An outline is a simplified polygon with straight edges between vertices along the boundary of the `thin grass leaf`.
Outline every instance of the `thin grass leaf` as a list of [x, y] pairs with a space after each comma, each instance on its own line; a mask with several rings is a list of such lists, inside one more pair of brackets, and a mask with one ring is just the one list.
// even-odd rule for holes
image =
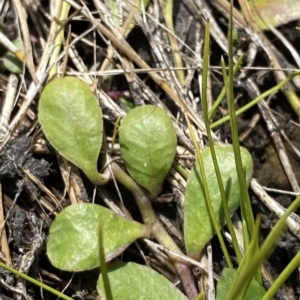
[[48, 291], [54, 295], [58, 296], [60, 298], [67, 300], [73, 300], [73, 298], [67, 296], [53, 288], [21, 272], [1, 262], [0, 263], [0, 267], [23, 279], [24, 280], [33, 284], [45, 290], [46, 291]]
[[[210, 148], [215, 170], [217, 177], [218, 182], [220, 191], [221, 192], [223, 208], [225, 213], [227, 223], [231, 223], [230, 215], [227, 204], [224, 187], [222, 183], [222, 179], [218, 165], [212, 137], [209, 126], [208, 114], [207, 91], [207, 82], [209, 66], [209, 60], [210, 38], [210, 25], [208, 22], [206, 25], [204, 45], [203, 65], [202, 78], [202, 99], [203, 115]], [[222, 236], [217, 230], [217, 234], [221, 245], [222, 251], [226, 260], [228, 267], [233, 268], [232, 261], [231, 263], [230, 257]]]
[[[293, 201], [284, 214], [278, 221], [273, 228], [265, 240], [259, 251], [256, 256], [252, 257], [251, 263], [247, 269], [247, 272], [240, 272], [239, 276], [236, 276], [232, 286], [242, 286], [250, 277], [251, 279], [260, 265], [270, 254], [274, 249], [274, 247], [278, 239], [286, 225], [286, 220], [290, 214], [296, 210], [300, 204], [300, 196]], [[241, 292], [237, 289], [232, 289], [227, 299], [229, 300], [233, 299], [237, 299], [237, 295]], [[241, 268], [243, 267], [238, 267]]]
[[[224, 98], [225, 98], [226, 94], [226, 87], [224, 86], [221, 91], [215, 102], [213, 104], [211, 108], [208, 113], [208, 117], [209, 121], [213, 118], [218, 107]], [[244, 56], [242, 55], [240, 55], [235, 65], [234, 66], [233, 74], [235, 75], [239, 69], [240, 66], [243, 61]]]
[[233, 22], [232, 17], [233, 1], [231, 0], [229, 24], [228, 35], [228, 43], [229, 69], [228, 78], [227, 93], [228, 103], [230, 115], [230, 125], [232, 137], [234, 151], [238, 176], [241, 196], [241, 208], [244, 213], [246, 220], [247, 230], [251, 238], [251, 236], [254, 230], [254, 221], [252, 209], [248, 193], [248, 189], [246, 183], [244, 175], [244, 168], [242, 162], [240, 150], [239, 139], [238, 134], [236, 117], [234, 103], [233, 80], [233, 65], [234, 67], [233, 58], [233, 51], [232, 38]]
[[101, 274], [103, 279], [103, 283], [106, 297], [107, 300], [113, 300], [112, 291], [111, 292], [111, 287], [108, 275], [108, 270], [106, 262], [105, 254], [104, 249], [103, 230], [103, 221], [99, 221], [98, 229], [99, 237], [99, 254], [101, 269]]
[[289, 277], [292, 273], [300, 264], [300, 253], [299, 251], [288, 265], [279, 275], [273, 283], [269, 289], [261, 300], [271, 300], [276, 293]]
[[[208, 106], [206, 100], [205, 102], [206, 97], [203, 96], [204, 101], [203, 102], [203, 109], [204, 123], [205, 123], [208, 140], [211, 148], [212, 157], [217, 178], [220, 192], [222, 200], [222, 205], [224, 212], [226, 220], [227, 225], [232, 238], [232, 241], [237, 258], [239, 262], [241, 261], [242, 257], [242, 255], [240, 249], [230, 216], [230, 212], [228, 206], [228, 200], [226, 196], [224, 186], [222, 180], [220, 171], [217, 160], [213, 142], [213, 139], [210, 131], [208, 115]], [[203, 85], [202, 89], [204, 94], [205, 89]], [[224, 75], [225, 76], [226, 76], [226, 72], [223, 71]], [[224, 62], [222, 58], [220, 63]], [[204, 58], [203, 61], [203, 65], [205, 65], [204, 62]], [[224, 87], [224, 88], [226, 92], [226, 87]], [[203, 66], [203, 70], [204, 72], [204, 68]]]
[[[238, 116], [245, 112], [255, 105], [260, 101], [270, 96], [271, 95], [276, 93], [281, 89], [295, 77], [300, 75], [300, 71], [296, 71], [288, 76], [283, 80], [273, 87], [261, 94], [246, 105], [240, 108], [235, 112], [237, 117]], [[224, 117], [211, 124], [210, 126], [211, 130], [225, 122], [230, 120], [230, 116], [228, 115]]]

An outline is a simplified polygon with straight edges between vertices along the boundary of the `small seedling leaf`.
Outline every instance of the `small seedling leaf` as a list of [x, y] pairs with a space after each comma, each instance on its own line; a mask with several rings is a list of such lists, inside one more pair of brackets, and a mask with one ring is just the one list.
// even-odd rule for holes
[[[237, 271], [233, 269], [225, 268], [222, 272], [220, 279], [217, 286], [217, 300], [225, 300], [232, 284], [237, 273]], [[246, 293], [243, 299], [246, 300], [260, 300], [262, 299], [266, 292], [262, 286], [255, 280], [253, 279], [250, 284]]]
[[94, 184], [99, 185], [107, 182], [102, 178], [97, 169], [97, 162], [102, 143], [103, 127], [102, 112], [97, 100], [87, 84], [78, 78], [74, 77], [64, 77], [55, 79], [46, 85], [42, 92], [39, 104], [39, 120], [45, 135], [54, 148], [63, 156], [68, 160], [81, 169]]
[[[184, 205], [184, 227], [185, 243], [188, 255], [198, 260], [201, 251], [208, 241], [214, 236], [215, 232], [212, 225], [206, 205], [200, 171], [198, 162], [196, 161], [189, 177], [186, 188], [186, 195]], [[228, 203], [229, 211], [234, 212], [239, 206], [240, 194], [233, 149], [230, 144], [225, 146], [215, 146], [215, 150], [220, 171]], [[221, 227], [225, 225], [225, 218], [222, 206], [221, 197], [212, 159], [210, 148], [207, 148], [202, 154], [205, 171], [207, 179], [211, 203], [218, 223]], [[246, 170], [246, 179], [249, 185], [252, 173], [253, 165], [251, 156], [246, 149], [241, 148], [241, 153], [243, 165]]]
[[[140, 299], [155, 300], [159, 299], [170, 300], [186, 300], [188, 299], [163, 276], [158, 273], [151, 268], [133, 263], [114, 262], [109, 267], [108, 274], [114, 300], [125, 300]], [[104, 290], [104, 286], [101, 274], [97, 284], [97, 290], [101, 298], [102, 299], [106, 299]]]
[[[3, 59], [3, 63], [7, 70], [8, 70], [13, 73], [18, 73], [18, 74], [23, 72], [23, 64], [15, 55], [15, 54], [10, 51], [7, 51], [4, 55]], [[16, 38], [12, 43], [19, 49], [23, 51], [24, 47], [23, 48], [23, 43], [21, 39], [22, 38]]]
[[99, 236], [98, 227], [100, 220], [103, 224], [103, 231], [104, 249], [106, 260], [109, 261], [119, 255], [127, 246], [140, 237], [145, 237], [149, 236], [149, 231], [147, 227], [136, 222], [118, 216], [108, 209], [96, 204], [91, 204], [83, 203], [81, 204], [71, 205], [58, 214], [50, 228], [49, 239], [47, 246], [47, 254], [52, 264], [57, 268], [68, 271], [82, 271], [94, 268], [100, 266], [99, 249]]
[[161, 190], [163, 182], [172, 165], [175, 156], [177, 140], [171, 119], [162, 108], [150, 105], [135, 107], [124, 117], [119, 134], [122, 158], [129, 173], [139, 184], [147, 189], [153, 196], [157, 196]]

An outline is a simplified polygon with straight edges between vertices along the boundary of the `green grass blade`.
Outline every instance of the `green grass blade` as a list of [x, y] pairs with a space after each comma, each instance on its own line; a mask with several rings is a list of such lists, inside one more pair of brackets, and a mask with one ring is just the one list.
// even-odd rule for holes
[[43, 283], [38, 281], [23, 273], [1, 262], [0, 263], [0, 267], [1, 267], [6, 270], [7, 270], [13, 274], [35, 285], [40, 287], [45, 290], [61, 298], [62, 299], [68, 300], [72, 300], [72, 298], [67, 296], [53, 288], [50, 287]]
[[[215, 102], [213, 104], [209, 112], [208, 113], [208, 117], [209, 121], [213, 118], [217, 109], [217, 108], [225, 97], [226, 95], [226, 87], [224, 86], [221, 91]], [[235, 65], [234, 66], [233, 74], [235, 75], [239, 69], [240, 66], [243, 60], [243, 55], [240, 55]]]
[[[296, 71], [288, 76], [283, 80], [273, 87], [263, 93], [257, 97], [246, 105], [237, 110], [236, 111], [236, 116], [237, 116], [243, 113], [255, 105], [260, 101], [270, 96], [271, 95], [276, 93], [295, 77], [300, 75], [300, 71]], [[220, 125], [229, 120], [230, 120], [230, 116], [228, 115], [224, 117], [211, 124], [211, 129], [212, 129]]]
[[[277, 239], [279, 238], [282, 232], [286, 226], [286, 220], [290, 214], [298, 208], [300, 204], [300, 195], [292, 203], [288, 208], [284, 214], [278, 221], [272, 229], [259, 251], [256, 255], [252, 257], [251, 263], [247, 271], [247, 272], [240, 273], [240, 276], [237, 276], [232, 286], [242, 286], [248, 279], [253, 277], [257, 269], [260, 265], [272, 252], [276, 244]], [[231, 289], [229, 295], [227, 299], [236, 299], [239, 291]]]
[[170, 42], [173, 59], [174, 65], [174, 66], [179, 69], [176, 71], [177, 77], [182, 87], [184, 85], [185, 79], [185, 75], [183, 69], [182, 71], [183, 65], [182, 58], [179, 52], [179, 50], [174, 28], [173, 19], [174, 15], [173, 14], [173, 1], [175, 0], [166, 0], [163, 6], [163, 13], [165, 18], [166, 24], [169, 30], [168, 32], [169, 42]]
[[[221, 234], [220, 229], [217, 223], [216, 217], [213, 210], [210, 199], [207, 179], [205, 173], [203, 161], [200, 149], [198, 144], [192, 127], [189, 120], [188, 116], [186, 116], [186, 119], [191, 137], [196, 150], [196, 155], [203, 182], [203, 186], [205, 198], [206, 205], [209, 213], [210, 218], [212, 222], [214, 230], [215, 230], [220, 242], [227, 264], [232, 267], [232, 263], [231, 263], [229, 255], [225, 245], [224, 240]], [[207, 24], [206, 29], [205, 38], [205, 42], [206, 48], [208, 44], [209, 46], [209, 24]], [[206, 63], [206, 73], [208, 70], [208, 51], [207, 53], [203, 59], [207, 62], [202, 64], [205, 65]], [[207, 83], [206, 81], [207, 77], [205, 76], [203, 79], [204, 83], [205, 91], [207, 87]]]
[[241, 208], [244, 213], [245, 218], [247, 227], [250, 237], [254, 231], [254, 221], [252, 209], [248, 193], [248, 189], [246, 183], [241, 157], [237, 125], [234, 103], [233, 80], [233, 57], [232, 32], [233, 28], [232, 15], [233, 1], [231, 1], [228, 36], [229, 50], [228, 48], [229, 64], [228, 82], [227, 89], [227, 94], [230, 116], [230, 124], [234, 151], [239, 182], [241, 197]]
[[273, 297], [279, 289], [284, 283], [295, 269], [300, 265], [300, 253], [299, 251], [288, 265], [280, 274], [273, 283], [262, 299], [263, 300], [269, 300], [273, 299]]
[[[228, 203], [225, 192], [218, 164], [214, 147], [214, 144], [209, 125], [208, 107], [207, 98], [207, 79], [209, 67], [209, 59], [210, 37], [210, 27], [208, 22], [206, 28], [205, 34], [204, 51], [203, 61], [202, 84], [202, 100], [203, 116], [210, 148], [215, 171], [217, 179], [222, 200], [222, 205], [224, 212], [228, 228], [230, 233], [232, 237], [233, 245], [239, 262], [241, 260], [242, 256], [237, 240], [234, 230], [229, 211], [227, 203]], [[222, 250], [226, 259], [228, 266], [232, 269], [232, 264], [227, 250], [224, 244], [225, 250], [222, 246]]]
[[101, 269], [101, 272], [103, 280], [106, 297], [107, 300], [113, 300], [113, 298], [110, 284], [109, 280], [107, 267], [104, 250], [103, 231], [103, 223], [101, 222], [100, 221], [98, 226], [99, 238], [99, 253]]
[[186, 119], [191, 137], [192, 140], [196, 150], [196, 155], [199, 166], [200, 171], [203, 184], [204, 193], [205, 197], [205, 201], [214, 230], [215, 230], [221, 245], [222, 250], [224, 254], [225, 258], [226, 261], [229, 266], [232, 266], [222, 235], [216, 219], [210, 199], [209, 193], [208, 184], [205, 172], [204, 165], [201, 152], [198, 144], [192, 127], [190, 122], [187, 115], [186, 115]]
[[[260, 218], [258, 217], [256, 221], [255, 228], [252, 240], [240, 264], [234, 281], [231, 286], [227, 295], [226, 300], [236, 299], [237, 300], [242, 300], [247, 291], [248, 288], [251, 282], [253, 275], [252, 273], [252, 276], [245, 276], [245, 281], [236, 283], [236, 279], [240, 277], [245, 274], [245, 275], [249, 274], [249, 272], [251, 269], [252, 262], [252, 258], [257, 254], [258, 248], [257, 250], [257, 245], [259, 237], [260, 227]], [[236, 295], [234, 296], [236, 297], [232, 298], [232, 294]]]
[[[254, 220], [252, 208], [248, 192], [248, 188], [246, 182], [245, 175], [245, 171], [242, 163], [240, 149], [238, 133], [236, 116], [234, 104], [233, 77], [234, 77], [233, 70], [234, 66], [233, 55], [233, 35], [233, 21], [232, 16], [233, 4], [233, 0], [231, 0], [229, 23], [228, 38], [228, 45], [229, 67], [228, 75], [227, 94], [230, 117], [230, 121], [231, 133], [233, 142], [233, 146], [235, 157], [237, 171], [238, 175], [241, 198], [240, 206], [241, 208], [242, 220], [244, 220], [243, 224], [246, 225], [246, 230], [244, 230], [244, 242], [250, 237], [251, 244], [258, 250], [258, 239], [253, 239], [254, 227]], [[256, 274], [256, 280], [261, 283], [262, 283], [261, 267], [257, 267]], [[245, 243], [245, 251], [247, 251], [247, 244]], [[249, 281], [249, 285], [252, 278], [250, 276]]]

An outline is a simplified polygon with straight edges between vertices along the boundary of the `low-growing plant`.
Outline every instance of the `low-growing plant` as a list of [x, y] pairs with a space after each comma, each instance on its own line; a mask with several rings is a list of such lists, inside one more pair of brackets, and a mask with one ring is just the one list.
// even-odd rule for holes
[[[47, 255], [52, 265], [64, 271], [79, 272], [101, 267], [101, 272], [97, 282], [97, 290], [101, 299], [204, 299], [205, 295], [196, 288], [190, 265], [185, 258], [183, 252], [161, 224], [152, 206], [152, 202], [162, 193], [164, 182], [171, 168], [176, 155], [177, 139], [171, 118], [160, 106], [146, 105], [132, 108], [128, 106], [128, 111], [117, 128], [121, 154], [121, 161], [116, 161], [110, 157], [106, 147], [102, 114], [98, 101], [88, 84], [78, 78], [67, 76], [53, 79], [44, 88], [39, 101], [38, 116], [44, 134], [56, 151], [72, 164], [78, 167], [94, 185], [105, 185], [114, 178], [132, 193], [142, 218], [140, 222], [118, 215], [105, 207], [94, 203], [81, 203], [64, 208], [55, 218], [50, 228], [47, 246]], [[267, 292], [262, 286], [261, 265], [271, 252], [284, 227], [286, 218], [299, 204], [300, 198], [296, 199], [272, 230], [264, 243], [259, 245], [259, 235], [260, 217], [254, 220], [247, 190], [250, 184], [253, 168], [252, 158], [247, 150], [239, 146], [233, 97], [233, 77], [243, 59], [238, 60], [234, 70], [233, 66], [232, 37], [232, 20], [230, 20], [229, 31], [229, 73], [223, 67], [224, 87], [216, 104], [209, 112], [206, 100], [209, 48], [209, 23], [207, 27], [203, 59], [202, 106], [209, 147], [200, 152], [188, 115], [184, 115], [196, 150], [196, 159], [191, 169], [182, 171], [187, 180], [184, 205], [183, 243], [186, 254], [191, 261], [199, 260], [204, 248], [214, 235], [218, 236], [227, 265], [222, 271], [217, 283], [217, 300], [225, 299], [270, 300], [288, 275], [299, 265], [300, 254], [296, 256]], [[149, 267], [132, 262], [122, 262], [118, 258], [132, 242], [144, 238], [154, 239], [164, 248], [182, 284], [185, 294], [175, 287], [165, 277]], [[233, 141], [233, 145], [215, 145], [210, 130], [225, 120], [230, 120]], [[176, 52], [176, 41], [172, 33], [172, 1], [168, 1], [164, 10], [164, 16], [170, 32], [169, 37], [172, 41], [174, 65], [179, 68], [183, 66]], [[244, 252], [238, 244], [230, 216], [239, 208], [241, 209], [243, 228]], [[227, 223], [237, 260], [237, 269], [234, 268], [222, 237], [221, 230]], [[210, 125], [218, 104], [226, 95], [228, 100], [230, 116]], [[46, 289], [65, 299], [71, 299], [40, 283], [41, 287]], [[271, 93], [283, 86], [296, 73], [266, 93]], [[6, 268], [27, 280], [32, 280], [27, 276], [8, 267]], [[109, 2], [109, 8], [116, 16], [116, 7], [114, 2]], [[184, 83], [184, 73], [178, 70], [177, 75], [180, 82]], [[125, 31], [125, 35], [130, 32], [134, 23], [132, 19]], [[65, 3], [64, 17], [67, 17], [69, 6]], [[51, 61], [56, 61], [58, 55], [53, 55]], [[98, 170], [99, 156], [102, 169]], [[251, 105], [258, 102], [261, 98], [256, 98]], [[54, 67], [52, 76], [57, 75]], [[62, 36], [56, 35], [62, 43]], [[143, 1], [143, 5], [147, 5], [149, 1]], [[121, 31], [121, 22], [117, 26]]]
[[[183, 255], [181, 250], [159, 222], [151, 203], [161, 192], [163, 183], [172, 165], [175, 156], [177, 143], [176, 135], [170, 118], [162, 108], [151, 105], [136, 107], [129, 111], [122, 121], [118, 129], [121, 155], [126, 171], [106, 153], [106, 161], [102, 160], [103, 172], [99, 173], [97, 163], [102, 146], [103, 134], [102, 112], [97, 100], [87, 84], [77, 78], [72, 77], [56, 78], [44, 88], [39, 104], [39, 118], [44, 134], [52, 145], [61, 155], [80, 168], [95, 185], [104, 185], [113, 177], [131, 192], [141, 213], [143, 224], [117, 215], [105, 207], [95, 204], [82, 203], [68, 207], [58, 214], [50, 228], [47, 254], [52, 264], [58, 268], [68, 271], [82, 271], [101, 267], [101, 256], [98, 250], [103, 248], [103, 255], [108, 263], [106, 272], [100, 274], [97, 285], [98, 294], [105, 299], [178, 299], [192, 299], [203, 297], [194, 286], [190, 266], [176, 254]], [[184, 244], [188, 257], [198, 260], [207, 242], [217, 233], [229, 268], [224, 268], [217, 286], [217, 299], [245, 299], [264, 300], [271, 299], [274, 294], [274, 288], [267, 293], [261, 285], [260, 265], [273, 249], [275, 241], [283, 228], [285, 219], [296, 206], [292, 205], [272, 231], [266, 242], [260, 247], [258, 242], [259, 232], [259, 217], [255, 224], [249, 202], [247, 190], [251, 180], [253, 165], [251, 157], [247, 150], [239, 146], [233, 101], [233, 61], [229, 59], [229, 75], [224, 71], [225, 91], [229, 100], [231, 126], [234, 145], [215, 146], [209, 131], [209, 114], [205, 101], [209, 46], [209, 26], [207, 28], [203, 65], [203, 111], [210, 147], [200, 153], [188, 116], [186, 118], [197, 153], [197, 159], [188, 175], [184, 206]], [[131, 243], [138, 239], [152, 237], [169, 250], [169, 256], [182, 283], [186, 296], [177, 289], [164, 277], [148, 267], [139, 265], [133, 262], [125, 263], [115, 260]], [[241, 206], [244, 227], [245, 253], [241, 253], [235, 237], [230, 215]], [[239, 265], [237, 271], [233, 267], [220, 231], [227, 221]], [[99, 245], [99, 221], [104, 243]], [[295, 264], [288, 266], [288, 273], [293, 270]], [[106, 293], [110, 285], [111, 297]], [[275, 284], [279, 288], [282, 278]]]
[[[113, 260], [130, 244], [137, 239], [153, 236], [164, 246], [180, 254], [181, 252], [159, 222], [152, 208], [151, 200], [161, 193], [163, 182], [169, 171], [174, 160], [177, 143], [176, 136], [170, 117], [159, 107], [148, 105], [134, 108], [122, 120], [119, 130], [119, 139], [121, 150], [121, 155], [128, 173], [114, 162], [105, 161], [108, 166], [104, 172], [105, 176], [97, 171], [97, 162], [102, 143], [103, 124], [101, 111], [96, 98], [84, 82], [74, 77], [55, 78], [44, 88], [39, 104], [39, 120], [46, 137], [59, 153], [81, 169], [95, 185], [104, 184], [113, 176], [133, 193], [145, 224], [135, 222], [116, 215], [111, 211], [100, 205], [83, 203], [65, 208], [55, 219], [50, 229], [47, 251], [51, 263], [58, 268], [69, 271], [80, 271], [92, 269], [100, 266], [99, 254], [98, 221], [103, 222], [104, 251], [107, 262]], [[148, 299], [160, 297], [167, 299], [185, 298], [180, 292], [170, 285], [168, 281], [153, 270], [131, 263], [112, 262], [108, 267], [114, 299], [121, 299], [121, 295], [136, 295], [136, 299], [141, 298], [144, 292]], [[186, 192], [184, 232], [187, 252], [190, 257], [198, 259], [204, 246], [215, 235], [204, 200], [202, 180], [197, 161], [189, 176]], [[215, 150], [227, 196], [229, 209], [231, 213], [239, 207], [238, 182], [232, 146], [217, 146]], [[219, 227], [225, 225], [225, 220], [209, 148], [202, 154], [205, 172], [209, 185], [210, 200]], [[246, 169], [248, 185], [252, 172], [252, 158], [245, 149], [241, 149], [243, 162]], [[142, 289], [138, 292], [137, 285], [142, 285], [148, 278], [152, 278], [152, 284], [149, 291]], [[189, 270], [186, 264], [174, 257], [171, 258], [176, 268], [179, 264]], [[98, 285], [99, 294], [104, 295], [101, 274]], [[193, 291], [186, 289], [187, 294], [191, 299]], [[179, 272], [182, 280], [190, 280]], [[134, 284], [130, 285], [131, 276], [135, 277]], [[112, 169], [112, 175], [107, 171]], [[137, 271], [141, 276], [136, 276]]]

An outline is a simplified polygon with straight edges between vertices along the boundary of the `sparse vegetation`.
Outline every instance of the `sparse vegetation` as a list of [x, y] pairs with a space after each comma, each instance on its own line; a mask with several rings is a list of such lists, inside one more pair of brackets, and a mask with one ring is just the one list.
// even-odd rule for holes
[[[0, 219], [2, 226], [1, 246], [0, 293], [9, 299], [55, 299], [59, 296], [64, 299], [206, 299], [210, 300], [255, 299], [299, 299], [299, 279], [295, 271], [300, 262], [298, 207], [300, 203], [297, 167], [299, 163], [299, 90], [297, 65], [299, 53], [291, 45], [299, 43], [300, 35], [290, 17], [275, 26], [286, 24], [278, 30], [258, 20], [260, 5], [254, 15], [253, 5], [244, 0], [235, 3], [222, 0], [206, 1], [167, 0], [163, 3], [145, 0], [121, 1], [53, 1], [53, 7], [46, 1], [26, 5], [16, 0], [13, 5], [3, 2], [0, 18], [2, 22], [0, 40], [3, 45], [0, 55], [3, 59], [0, 79], [3, 87], [0, 123], [0, 169], [2, 196]], [[281, 37], [280, 32], [289, 32], [291, 46]], [[286, 1], [285, 6], [288, 12], [294, 3]]]

